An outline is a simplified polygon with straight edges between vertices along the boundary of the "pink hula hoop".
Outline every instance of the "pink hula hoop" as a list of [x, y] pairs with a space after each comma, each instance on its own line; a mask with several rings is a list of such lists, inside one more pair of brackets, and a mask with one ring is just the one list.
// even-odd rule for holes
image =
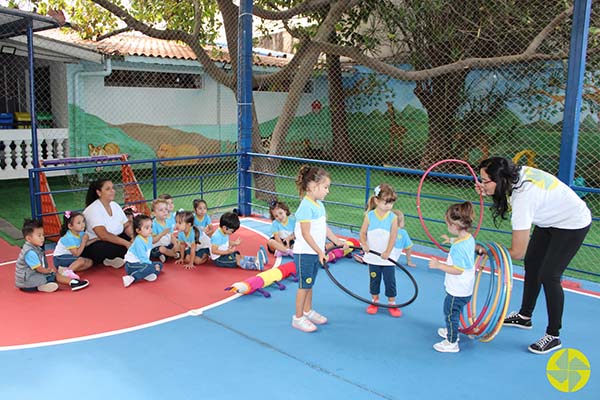
[[[468, 169], [473, 177], [476, 184], [479, 183], [475, 172], [467, 161], [456, 159], [445, 159], [447, 160], [442, 160], [435, 163], [427, 169], [420, 180], [417, 192], [417, 209], [420, 222], [428, 238], [440, 249], [445, 252], [449, 251], [439, 243], [430, 233], [425, 223], [421, 209], [421, 193], [423, 184], [425, 179], [434, 168], [442, 164], [454, 162], [465, 165]], [[481, 227], [483, 220], [483, 215], [484, 207], [483, 196], [480, 192], [480, 210], [479, 221], [475, 232], [472, 236], [476, 237]]]

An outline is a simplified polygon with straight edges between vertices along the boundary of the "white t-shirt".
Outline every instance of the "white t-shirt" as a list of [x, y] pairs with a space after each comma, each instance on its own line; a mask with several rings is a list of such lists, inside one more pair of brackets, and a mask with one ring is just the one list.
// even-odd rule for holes
[[556, 177], [543, 171], [529, 167], [522, 167], [519, 180], [515, 185], [510, 201], [512, 208], [512, 214], [511, 221], [513, 230], [529, 230], [532, 224], [542, 228], [579, 229], [586, 227], [591, 223], [591, 213], [585, 202], [571, 189]]
[[92, 229], [98, 226], [104, 226], [109, 233], [116, 235], [120, 235], [124, 229], [124, 224], [129, 221], [118, 203], [114, 202], [110, 202], [112, 216], [108, 214], [108, 213], [99, 199], [97, 199], [82, 211], [86, 221], [86, 229], [90, 240], [98, 237]]
[[319, 200], [315, 202], [307, 197], [303, 198], [295, 214], [296, 219], [295, 232], [296, 239], [293, 250], [297, 254], [317, 254], [310, 246], [303, 237], [301, 229], [301, 222], [310, 222], [310, 234], [318, 247], [324, 251], [325, 247], [327, 230], [326, 213], [323, 203]]

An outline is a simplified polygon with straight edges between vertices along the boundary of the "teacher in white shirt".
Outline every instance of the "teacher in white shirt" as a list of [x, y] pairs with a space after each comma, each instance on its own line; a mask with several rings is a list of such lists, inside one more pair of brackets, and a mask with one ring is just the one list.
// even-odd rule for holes
[[130, 223], [119, 204], [114, 201], [115, 193], [113, 182], [108, 179], [100, 179], [90, 183], [86, 198], [86, 207], [83, 212], [86, 222], [86, 229], [90, 239], [97, 239], [86, 247], [82, 255], [93, 260], [94, 264], [102, 264], [118, 268], [124, 266], [124, 257], [130, 245], [131, 228]]

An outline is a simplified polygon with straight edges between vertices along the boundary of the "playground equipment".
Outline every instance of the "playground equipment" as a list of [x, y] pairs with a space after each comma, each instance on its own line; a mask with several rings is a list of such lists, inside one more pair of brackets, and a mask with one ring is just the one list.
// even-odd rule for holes
[[[40, 192], [40, 197], [42, 220], [44, 228], [45, 236], [51, 240], [56, 241], [60, 238], [61, 223], [58, 211], [51, 192], [47, 178], [44, 172], [39, 172]], [[149, 216], [150, 211], [140, 187], [129, 164], [121, 164], [121, 173], [124, 190], [124, 200], [126, 204], [133, 204], [137, 206], [138, 211]], [[47, 167], [61, 165], [88, 164], [115, 161], [120, 161], [127, 162], [127, 154], [120, 154], [121, 155], [57, 159], [41, 161], [43, 167]]]
[[518, 164], [521, 159], [521, 158], [525, 157], [527, 161], [526, 165], [534, 168], [538, 167], [535, 161], [536, 156], [537, 156], [536, 152], [530, 149], [525, 149], [515, 154], [515, 155], [512, 160], [515, 164]]

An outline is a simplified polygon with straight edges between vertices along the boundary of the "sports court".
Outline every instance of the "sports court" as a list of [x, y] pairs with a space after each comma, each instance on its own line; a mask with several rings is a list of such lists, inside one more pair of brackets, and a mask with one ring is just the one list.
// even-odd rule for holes
[[[15, 307], [2, 309], [0, 317], [6, 324], [2, 332], [0, 359], [3, 367], [0, 383], [4, 398], [81, 398], [82, 391], [64, 389], [76, 384], [89, 399], [208, 398], [215, 399], [252, 398], [329, 399], [333, 398], [374, 399], [433, 398], [444, 396], [478, 399], [483, 395], [490, 399], [519, 398], [525, 391], [530, 399], [564, 399], [568, 394], [556, 390], [546, 378], [546, 365], [551, 355], [535, 356], [525, 348], [543, 333], [545, 322], [543, 297], [534, 316], [532, 331], [505, 327], [489, 344], [461, 336], [459, 354], [441, 354], [432, 349], [432, 344], [440, 340], [435, 332], [442, 322], [443, 274], [427, 269], [425, 255], [414, 257], [418, 267], [410, 270], [419, 284], [419, 295], [416, 301], [403, 309], [403, 316], [395, 320], [382, 309], [375, 315], [368, 315], [363, 304], [353, 299], [334, 286], [323, 270], [319, 272], [315, 289], [314, 306], [331, 320], [312, 335], [299, 332], [290, 326], [297, 284], [288, 279], [284, 282], [288, 289], [268, 288], [270, 299], [258, 294], [229, 296], [222, 288], [253, 275], [251, 271], [231, 270], [202, 265], [192, 272], [170, 263], [156, 282], [136, 284], [126, 290], [120, 286], [120, 271], [100, 267], [88, 274], [93, 289], [72, 293], [66, 289], [50, 295], [33, 295], [16, 291], [11, 284], [13, 264], [4, 262], [0, 269], [2, 298], [11, 300], [18, 296], [20, 302], [8, 301]], [[570, 395], [578, 399], [596, 399], [600, 389], [593, 370], [600, 357], [590, 319], [600, 303], [599, 286], [585, 283], [581, 290], [566, 290], [563, 347], [575, 348], [584, 353], [591, 365], [591, 377], [584, 388]], [[368, 271], [349, 257], [331, 265], [331, 270], [343, 284], [368, 296]], [[261, 219], [243, 219], [240, 235], [249, 251], [267, 237], [269, 223]], [[62, 384], [32, 385], [28, 370], [42, 371], [48, 381]], [[518, 307], [523, 283], [516, 278], [510, 310]], [[399, 295], [410, 290], [406, 277], [397, 272]]]

